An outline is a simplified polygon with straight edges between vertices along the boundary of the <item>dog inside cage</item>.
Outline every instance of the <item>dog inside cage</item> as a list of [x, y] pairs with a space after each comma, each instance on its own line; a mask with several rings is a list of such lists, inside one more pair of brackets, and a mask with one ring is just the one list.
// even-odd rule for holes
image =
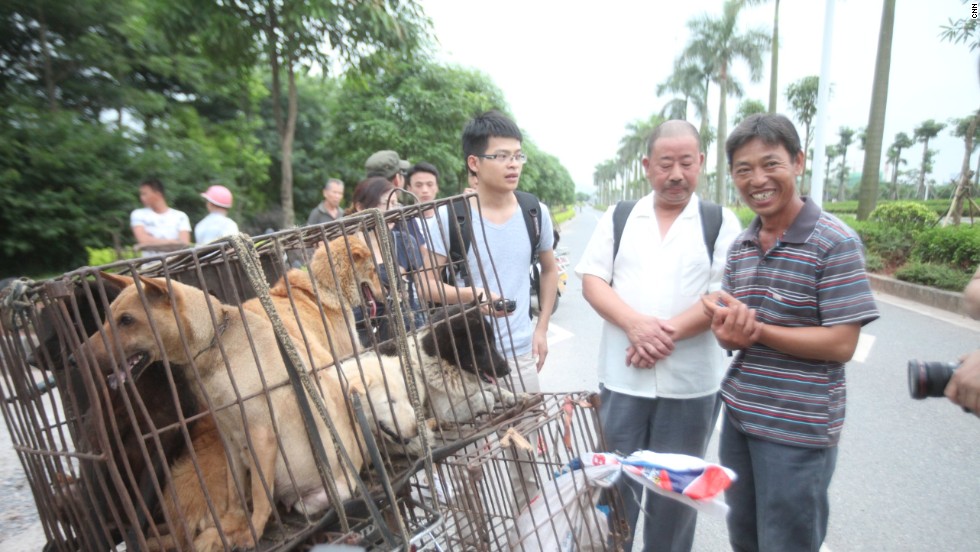
[[[254, 237], [238, 236], [193, 249], [78, 270], [33, 286], [16, 315], [22, 320], [17, 335], [5, 328], [2, 338], [4, 414], [12, 426], [52, 550], [110, 550], [125, 542], [127, 548], [158, 550], [280, 549], [335, 543], [382, 549], [422, 543], [477, 542], [477, 549], [507, 549], [514, 541], [501, 527], [514, 528], [521, 510], [540, 492], [560, 458], [548, 459], [522, 449], [481, 465], [484, 475], [474, 480], [472, 451], [501, 436], [500, 426], [542, 409], [542, 398], [524, 392], [499, 344], [507, 338], [507, 322], [487, 316], [490, 298], [464, 302], [431, 285], [438, 271], [425, 247], [435, 231], [446, 234], [461, 228], [440, 229], [419, 223], [423, 208], [449, 206], [448, 199], [385, 212], [369, 211], [326, 224]], [[589, 424], [589, 438], [575, 445], [593, 451], [601, 440]], [[464, 515], [445, 500], [449, 495], [471, 504]], [[493, 265], [467, 267], [493, 279]]]

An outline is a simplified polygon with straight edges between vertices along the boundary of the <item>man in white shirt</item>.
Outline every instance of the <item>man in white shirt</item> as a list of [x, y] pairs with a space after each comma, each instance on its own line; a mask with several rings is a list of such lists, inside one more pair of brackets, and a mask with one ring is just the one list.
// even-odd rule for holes
[[158, 179], [148, 179], [140, 183], [139, 191], [140, 201], [145, 206], [131, 212], [130, 221], [137, 248], [141, 250], [144, 257], [158, 254], [167, 251], [173, 251], [190, 245], [191, 224], [185, 212], [169, 208], [165, 196], [163, 184]]
[[206, 201], [206, 206], [209, 213], [205, 218], [198, 222], [194, 229], [195, 239], [196, 244], [205, 244], [220, 238], [239, 233], [238, 224], [227, 215], [233, 203], [233, 195], [229, 189], [220, 185], [212, 185], [201, 195]]
[[[583, 279], [583, 296], [604, 319], [598, 365], [602, 402], [600, 417], [609, 449], [626, 454], [642, 449], [703, 457], [718, 406], [717, 394], [727, 362], [710, 329], [710, 321], [699, 301], [702, 294], [719, 289], [729, 247], [741, 228], [733, 212], [723, 208], [721, 223], [710, 259], [695, 191], [704, 157], [697, 130], [685, 121], [671, 120], [660, 125], [651, 133], [642, 163], [653, 192], [637, 202], [623, 228], [618, 254], [614, 252], [613, 208], [609, 209], [600, 221], [575, 272]], [[644, 550], [690, 551], [693, 541], [696, 511], [687, 506], [649, 492], [645, 508]], [[639, 485], [628, 484], [633, 490], [621, 487], [632, 536], [639, 510]]]

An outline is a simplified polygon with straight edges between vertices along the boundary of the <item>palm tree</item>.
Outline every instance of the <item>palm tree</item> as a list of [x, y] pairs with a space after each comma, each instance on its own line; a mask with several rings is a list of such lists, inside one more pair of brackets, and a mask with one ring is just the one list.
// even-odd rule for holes
[[[778, 59], [779, 43], [778, 32], [779, 10], [780, 0], [774, 0], [774, 15], [771, 42], [770, 87], [769, 104], [768, 109], [769, 113], [776, 113], [776, 109], [778, 90]], [[757, 5], [766, 3], [770, 0], [748, 0], [749, 5]]]
[[946, 126], [946, 124], [937, 122], [932, 119], [928, 119], [914, 129], [914, 136], [915, 140], [923, 143], [923, 153], [919, 177], [919, 181], [917, 191], [917, 198], [921, 199], [925, 198], [925, 178], [927, 173], [932, 171], [929, 165], [928, 143], [930, 139], [936, 137]]
[[826, 164], [824, 176], [825, 181], [823, 194], [825, 201], [829, 196], [830, 168], [834, 159], [839, 156], [840, 150], [839, 145], [829, 145], [825, 147], [825, 152]]
[[745, 99], [740, 103], [738, 108], [736, 111], [733, 123], [736, 126], [748, 117], [755, 114], [767, 112], [765, 105], [761, 101], [752, 99]]
[[[804, 125], [805, 131], [804, 151], [810, 151], [812, 121], [816, 114], [817, 108], [817, 100], [819, 85], [819, 76], [807, 76], [787, 86], [786, 95], [790, 108], [798, 121]], [[806, 159], [804, 159], [804, 176], [806, 173]]]
[[841, 158], [839, 177], [839, 184], [837, 194], [837, 201], [842, 201], [845, 199], [846, 191], [845, 181], [848, 175], [848, 169], [846, 161], [847, 157], [847, 151], [849, 147], [853, 142], [855, 131], [847, 127], [841, 127], [839, 130], [840, 141], [838, 145]]
[[[895, 135], [895, 139], [888, 152], [895, 151], [894, 160], [894, 166], [892, 174], [892, 187], [894, 191], [894, 199], [898, 199], [898, 187], [897, 180], [899, 172], [899, 165], [906, 162], [901, 158], [902, 150], [912, 147], [915, 143], [905, 132], [901, 132]], [[889, 154], [889, 160], [892, 160], [891, 154]]]
[[704, 142], [704, 136], [708, 128], [708, 91], [712, 71], [706, 66], [681, 57], [675, 61], [673, 72], [664, 83], [658, 85], [656, 91], [658, 96], [668, 93], [680, 94], [682, 98], [676, 98], [668, 102], [659, 115], [673, 119], [686, 119], [689, 105], [694, 108], [694, 115], [700, 119], [700, 132], [702, 136], [702, 150], [707, 152], [707, 146]]
[[715, 192], [715, 201], [722, 204], [726, 201], [725, 186], [726, 159], [723, 145], [727, 136], [727, 118], [726, 99], [731, 92], [730, 83], [730, 74], [733, 63], [741, 58], [749, 65], [751, 81], [758, 82], [761, 78], [763, 65], [761, 55], [769, 47], [770, 37], [761, 30], [751, 30], [742, 35], [738, 33], [736, 28], [738, 15], [743, 3], [738, 0], [728, 0], [724, 5], [722, 17], [718, 20], [705, 14], [688, 22], [691, 38], [681, 57], [704, 61], [704, 66], [713, 68], [712, 78], [719, 87], [720, 93], [717, 134], [717, 161], [716, 165], [717, 181]]
[[886, 160], [892, 167], [892, 178], [890, 190], [891, 190], [890, 195], [892, 200], [896, 200], [899, 199], [897, 179], [900, 165], [908, 162], [901, 158], [901, 150], [893, 144], [886, 152]]
[[858, 220], [865, 220], [875, 208], [878, 194], [885, 113], [887, 104], [888, 86], [890, 70], [891, 48], [895, 14], [895, 0], [884, 0], [876, 61], [875, 72], [865, 147], [865, 154], [859, 191]]

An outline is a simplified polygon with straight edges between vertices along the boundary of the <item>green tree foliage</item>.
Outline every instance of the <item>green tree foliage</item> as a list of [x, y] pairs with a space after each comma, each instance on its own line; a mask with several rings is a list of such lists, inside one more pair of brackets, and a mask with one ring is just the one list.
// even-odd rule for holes
[[914, 139], [923, 144], [923, 154], [920, 169], [917, 197], [921, 199], [927, 199], [925, 181], [926, 177], [931, 171], [930, 155], [928, 146], [930, 139], [934, 138], [945, 128], [945, 124], [929, 119], [922, 123], [914, 129]]
[[[770, 46], [770, 36], [761, 30], [751, 30], [741, 34], [737, 28], [737, 17], [743, 5], [740, 0], [727, 0], [724, 5], [722, 17], [716, 18], [704, 15], [687, 22], [692, 35], [681, 57], [700, 59], [705, 66], [713, 68], [712, 78], [720, 89], [717, 134], [717, 143], [722, 146], [727, 138], [727, 112], [726, 105], [727, 97], [732, 91], [730, 87], [732, 65], [742, 59], [749, 67], [751, 81], [756, 82], [761, 79], [763, 65], [761, 56]], [[715, 202], [725, 203], [727, 198], [725, 187], [726, 161], [724, 147], [717, 148]]]
[[752, 99], [743, 99], [736, 111], [733, 124], [737, 126], [743, 120], [752, 115], [767, 112], [767, 108], [761, 101]]
[[849, 168], [847, 164], [847, 152], [849, 147], [853, 142], [855, 131], [845, 126], [839, 129], [839, 140], [838, 149], [841, 159], [839, 170], [839, 182], [836, 201], [842, 201], [846, 199], [846, 184], [849, 174]]
[[[811, 125], [817, 110], [817, 101], [819, 86], [819, 76], [807, 76], [787, 86], [786, 95], [790, 109], [797, 120], [804, 125], [805, 132], [804, 145], [804, 151], [810, 152], [811, 136]], [[806, 175], [806, 163], [803, 170]]]

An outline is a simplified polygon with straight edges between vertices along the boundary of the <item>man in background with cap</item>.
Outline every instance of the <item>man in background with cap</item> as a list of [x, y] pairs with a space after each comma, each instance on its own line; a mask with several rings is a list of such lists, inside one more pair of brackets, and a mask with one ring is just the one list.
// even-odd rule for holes
[[315, 207], [311, 212], [307, 221], [307, 225], [319, 224], [334, 221], [340, 219], [344, 214], [344, 210], [340, 207], [340, 203], [343, 198], [344, 190], [344, 182], [336, 178], [329, 178], [323, 189], [323, 194], [324, 200]]
[[381, 176], [391, 181], [394, 186], [399, 189], [403, 189], [405, 184], [405, 177], [410, 166], [409, 162], [401, 159], [395, 151], [389, 150], [383, 150], [375, 153], [370, 156], [365, 163], [366, 177]]
[[232, 206], [233, 198], [231, 191], [226, 187], [219, 185], [212, 185], [201, 195], [206, 201], [206, 206], [209, 214], [195, 225], [194, 232], [196, 244], [205, 244], [225, 236], [239, 233], [238, 225], [226, 215]]

